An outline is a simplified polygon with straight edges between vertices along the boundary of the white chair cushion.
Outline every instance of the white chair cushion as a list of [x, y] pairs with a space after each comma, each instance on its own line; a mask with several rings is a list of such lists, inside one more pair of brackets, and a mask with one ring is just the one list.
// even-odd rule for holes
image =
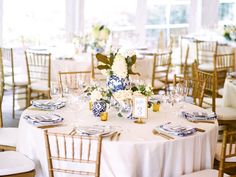
[[230, 107], [216, 107], [216, 114], [218, 115], [218, 119], [221, 120], [236, 120], [236, 108]]
[[[211, 108], [212, 106], [208, 104], [212, 104], [212, 98], [206, 97], [204, 97], [202, 107], [205, 108]], [[223, 99], [221, 98], [216, 98], [216, 107], [219, 106], [220, 107], [223, 103]]]
[[18, 128], [0, 128], [0, 145], [3, 145], [16, 147], [17, 138], [18, 132]]
[[[216, 158], [219, 162], [220, 160], [221, 154], [222, 144], [223, 143], [217, 143], [216, 149], [215, 160]], [[236, 157], [229, 157], [231, 158], [226, 158], [225, 161], [228, 162], [236, 162]], [[226, 148], [226, 154], [229, 154], [229, 143]], [[235, 143], [232, 147], [232, 153], [236, 152], [235, 151]]]
[[200, 64], [198, 67], [199, 70], [209, 72], [213, 72], [214, 70], [214, 65], [211, 63], [206, 63], [204, 64]]
[[46, 81], [32, 81], [31, 85], [30, 86], [32, 90], [49, 91], [50, 90], [48, 86], [48, 82]]
[[222, 88], [218, 90], [218, 94], [222, 96], [223, 96], [224, 89]]
[[35, 165], [33, 161], [22, 154], [18, 152], [14, 151], [7, 151], [3, 152], [0, 152], [0, 175], [10, 175], [27, 172], [31, 171], [35, 169]]
[[[183, 175], [180, 177], [218, 177], [218, 170], [210, 169], [206, 169], [208, 170], [205, 170], [194, 172], [190, 174]], [[228, 177], [230, 175], [224, 174], [224, 177]]]
[[[165, 85], [162, 81], [155, 79], [154, 84], [154, 89], [162, 89], [166, 86]], [[144, 82], [147, 84], [151, 85], [152, 81], [151, 79], [148, 79]]]
[[[27, 85], [28, 84], [28, 80], [26, 75], [16, 75], [14, 78], [15, 84], [18, 85]], [[8, 76], [10, 77], [5, 77], [4, 80], [5, 83], [9, 85], [10, 85], [14, 84], [12, 82], [12, 76]]]

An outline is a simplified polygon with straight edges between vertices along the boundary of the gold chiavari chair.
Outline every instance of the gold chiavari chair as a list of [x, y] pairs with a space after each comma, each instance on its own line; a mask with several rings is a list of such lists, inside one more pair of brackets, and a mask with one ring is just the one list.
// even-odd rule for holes
[[194, 104], [200, 106], [198, 107], [202, 107], [203, 100], [204, 96], [205, 87], [206, 83], [204, 80], [198, 80], [190, 78], [174, 75], [174, 86], [177, 86], [177, 83], [179, 83], [186, 87], [187, 89], [187, 96], [188, 96], [192, 97], [193, 101]]
[[36, 51], [26, 50], [25, 53], [27, 67], [28, 81], [28, 86], [29, 84], [28, 91], [28, 97], [27, 95], [28, 101], [28, 107], [30, 104], [30, 102], [32, 98], [32, 94], [34, 93], [38, 95], [38, 97], [41, 96], [46, 98], [50, 98], [50, 91], [51, 71], [51, 54], [49, 53], [40, 52]]
[[96, 58], [96, 55], [95, 54], [91, 54], [91, 69], [92, 79], [96, 81], [103, 82], [107, 81], [106, 80], [106, 76], [102, 74], [101, 70], [100, 70], [97, 68], [98, 64], [98, 62]]
[[7, 89], [11, 88], [12, 90], [12, 99], [13, 97], [12, 104], [12, 117], [15, 118], [15, 108], [16, 94], [20, 96], [19, 97], [17, 100], [25, 100], [25, 105], [27, 102], [27, 94], [26, 96], [28, 85], [27, 76], [22, 74], [15, 74], [15, 69], [13, 53], [13, 48], [2, 48], [2, 54], [4, 74], [5, 75], [4, 82], [5, 87], [7, 87]]
[[[100, 177], [100, 159], [101, 155], [102, 137], [100, 136], [90, 136], [70, 135], [62, 133], [49, 132], [46, 129], [44, 133], [45, 137], [45, 141], [47, 154], [48, 164], [49, 176], [54, 177], [54, 173], [63, 173], [80, 175], [87, 176], [91, 176]], [[59, 164], [63, 164], [63, 162], [67, 162], [77, 167], [76, 169], [67, 167], [68, 168], [64, 168]], [[58, 162], [57, 167], [53, 162]], [[86, 169], [85, 167], [86, 164]]]
[[14, 151], [7, 151], [5, 152], [0, 152], [0, 176], [11, 177], [34, 177], [35, 175], [35, 165], [33, 161], [24, 155], [18, 152]]
[[168, 77], [169, 71], [171, 64], [171, 56], [172, 52], [171, 51], [167, 51], [169, 52], [166, 52], [155, 54], [154, 55], [153, 61], [152, 76], [151, 84], [154, 89], [154, 91], [157, 91], [163, 89], [167, 90], [168, 86]]
[[208, 71], [211, 70], [212, 72], [212, 66], [210, 69], [209, 64], [209, 63], [213, 64], [214, 56], [215, 55], [217, 55], [218, 46], [218, 42], [216, 41], [205, 41], [197, 40], [195, 41], [196, 45], [196, 59], [198, 63], [200, 68], [198, 68], [204, 71]]
[[59, 79], [61, 91], [62, 97], [64, 96], [63, 93], [64, 90], [67, 89], [73, 90], [75, 91], [77, 90], [78, 92], [80, 88], [78, 87], [82, 87], [85, 82], [89, 83], [91, 76], [91, 71], [76, 71], [72, 72], [59, 72]]
[[216, 159], [217, 157], [220, 163], [219, 168], [219, 170], [208, 169], [196, 172], [189, 174], [183, 175], [180, 177], [221, 177], [230, 176], [225, 174], [227, 169], [235, 169], [236, 167], [236, 131], [224, 131], [223, 136], [223, 140], [222, 145], [218, 146], [218, 150], [216, 154]]
[[[0, 81], [0, 151], [3, 150], [15, 150], [16, 146], [17, 128], [3, 128], [2, 111], [2, 104], [4, 89], [4, 81], [3, 83], [4, 76], [2, 68], [3, 68], [1, 64]], [[0, 58], [0, 65], [2, 61]], [[1, 54], [0, 57], [1, 59]], [[0, 51], [1, 53], [1, 49]]]

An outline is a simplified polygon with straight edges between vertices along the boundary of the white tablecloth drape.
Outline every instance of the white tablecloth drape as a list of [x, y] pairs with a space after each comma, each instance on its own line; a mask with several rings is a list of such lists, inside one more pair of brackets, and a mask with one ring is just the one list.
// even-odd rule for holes
[[[109, 114], [109, 118], [107, 122], [102, 122], [93, 116], [92, 112], [88, 110], [88, 102], [74, 106], [68, 106], [54, 112], [65, 118], [65, 127], [61, 128], [60, 127], [50, 128], [50, 131], [58, 131], [62, 129], [67, 132], [71, 131], [73, 125], [110, 125], [121, 129], [121, 135], [119, 141], [110, 141], [109, 138], [105, 138], [102, 144], [101, 167], [101, 177], [173, 177], [199, 170], [212, 168], [216, 146], [218, 125], [217, 124], [201, 123], [196, 124], [187, 121], [178, 115], [179, 105], [173, 106], [162, 104], [160, 112], [153, 112], [150, 108], [148, 113], [149, 117], [144, 125], [136, 124], [131, 120], [117, 117], [114, 109], [108, 110]], [[27, 114], [38, 114], [43, 112], [28, 109], [22, 113], [19, 125], [19, 137], [16, 150], [22, 153], [33, 159], [36, 164], [36, 177], [48, 177], [46, 151], [44, 141], [43, 130], [35, 127], [24, 120], [23, 116]], [[193, 135], [185, 137], [177, 137], [173, 140], [166, 140], [165, 138], [152, 134], [152, 129], [156, 126], [169, 121], [184, 125], [189, 125], [200, 128], [205, 129], [205, 132], [197, 132]], [[184, 109], [189, 110], [203, 110], [198, 107], [189, 104], [185, 104]]]
[[224, 84], [223, 99], [223, 105], [221, 106], [227, 107], [231, 107], [236, 108], [236, 101], [235, 97], [236, 93], [236, 79], [226, 79]]

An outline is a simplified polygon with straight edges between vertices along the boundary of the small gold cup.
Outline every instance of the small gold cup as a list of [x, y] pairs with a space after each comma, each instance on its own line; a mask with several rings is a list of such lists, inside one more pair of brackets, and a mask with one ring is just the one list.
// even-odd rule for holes
[[101, 121], [107, 121], [108, 117], [108, 112], [102, 112], [101, 111], [100, 116]]
[[89, 103], [89, 110], [92, 110], [93, 104], [91, 100]]
[[152, 108], [153, 108], [153, 112], [158, 112], [160, 108], [160, 103], [153, 103]]

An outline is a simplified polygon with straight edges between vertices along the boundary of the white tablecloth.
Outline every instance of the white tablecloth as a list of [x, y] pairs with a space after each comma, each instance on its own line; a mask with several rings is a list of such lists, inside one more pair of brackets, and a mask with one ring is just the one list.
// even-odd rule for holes
[[[109, 109], [109, 118], [107, 122], [102, 122], [93, 116], [92, 112], [88, 110], [88, 103], [86, 102], [77, 107], [67, 106], [55, 112], [65, 118], [65, 122], [68, 126], [64, 127], [66, 132], [70, 132], [72, 128], [71, 126], [76, 122], [77, 125], [86, 125], [101, 124], [117, 126], [121, 127], [122, 131], [119, 141], [111, 141], [105, 138], [102, 145], [101, 166], [101, 176], [106, 177], [173, 177], [199, 170], [212, 168], [217, 140], [217, 124], [201, 123], [195, 124], [187, 121], [179, 116], [178, 115], [179, 106], [172, 107], [169, 105], [161, 105], [161, 109], [160, 112], [153, 112], [150, 108], [148, 113], [149, 117], [146, 121], [146, 124], [136, 124], [131, 120], [117, 117], [113, 109]], [[22, 114], [19, 125], [19, 137], [16, 150], [22, 153], [33, 159], [36, 164], [36, 177], [48, 177], [47, 166], [47, 161], [44, 141], [43, 130], [32, 125], [26, 122], [22, 117], [26, 114], [35, 114], [44, 113], [41, 111], [27, 110]], [[169, 121], [177, 122], [182, 125], [189, 125], [200, 128], [205, 129], [205, 132], [197, 132], [193, 135], [185, 137], [177, 137], [173, 140], [166, 140], [165, 138], [152, 134], [152, 129], [156, 126]], [[185, 104], [185, 110], [201, 110], [201, 108], [189, 104]], [[51, 128], [50, 130], [57, 130], [58, 128]]]
[[223, 100], [223, 106], [226, 107], [232, 107], [236, 108], [236, 98], [235, 100], [236, 92], [236, 79], [228, 79], [230, 78], [226, 79], [224, 85]]

